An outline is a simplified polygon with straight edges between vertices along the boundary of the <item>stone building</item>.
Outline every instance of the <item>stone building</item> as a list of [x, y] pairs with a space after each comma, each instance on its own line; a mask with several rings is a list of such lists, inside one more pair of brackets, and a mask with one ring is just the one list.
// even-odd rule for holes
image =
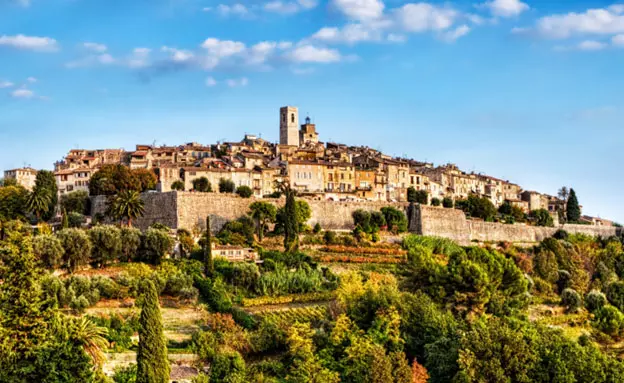
[[306, 117], [304, 125], [302, 123], [299, 136], [299, 145], [304, 146], [307, 144], [312, 144], [314, 145], [319, 143], [319, 135], [316, 131], [316, 125], [311, 123], [310, 117]]
[[29, 167], [7, 170], [4, 173], [4, 179], [14, 179], [18, 185], [20, 185], [26, 189], [30, 191], [34, 188], [37, 174], [37, 170]]
[[298, 108], [290, 106], [286, 106], [281, 108], [280, 109], [280, 145], [286, 145], [290, 146], [299, 147], [299, 135], [298, 112]]
[[85, 167], [81, 168], [71, 168], [59, 170], [54, 172], [59, 195], [61, 195], [76, 191], [84, 191], [89, 192], [89, 184], [92, 174], [98, 170]]
[[287, 173], [291, 188], [303, 193], [323, 193], [325, 190], [324, 173], [326, 165], [324, 163], [312, 161], [291, 160], [287, 162]]

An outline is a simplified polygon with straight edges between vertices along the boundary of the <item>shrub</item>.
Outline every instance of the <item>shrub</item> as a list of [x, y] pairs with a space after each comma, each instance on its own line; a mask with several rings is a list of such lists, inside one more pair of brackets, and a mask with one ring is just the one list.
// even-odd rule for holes
[[582, 300], [579, 294], [574, 290], [570, 288], [567, 288], [563, 290], [561, 297], [562, 299], [562, 305], [564, 305], [568, 312], [576, 312], [580, 308], [582, 304]]
[[[196, 179], [192, 180], [193, 190], [200, 192], [212, 192], [212, 187], [209, 181], [206, 177], [200, 177]], [[184, 184], [182, 184], [182, 191], [184, 187]], [[175, 181], [178, 182], [183, 183], [180, 181]]]
[[362, 209], [357, 209], [352, 214], [353, 221], [355, 226], [363, 231], [367, 233], [371, 232], [371, 216], [370, 212]]
[[67, 214], [68, 226], [71, 228], [81, 228], [86, 222], [86, 217], [82, 214], [75, 212], [71, 212]]
[[120, 286], [114, 281], [110, 278], [105, 276], [95, 276], [91, 278], [91, 285], [93, 289], [97, 289], [99, 291], [99, 295], [103, 298], [110, 299], [116, 299], [122, 297]]
[[114, 372], [113, 379], [114, 383], [136, 383], [137, 368], [137, 364], [131, 364], [125, 367], [117, 367]]
[[607, 293], [607, 297], [610, 303], [616, 307], [621, 311], [624, 309], [624, 282], [620, 281], [612, 283], [608, 285]]
[[454, 202], [452, 198], [448, 197], [444, 197], [442, 201], [442, 206], [445, 208], [453, 208], [454, 206]]
[[63, 194], [60, 201], [61, 207], [66, 213], [78, 213], [84, 215], [88, 215], [90, 212], [90, 201], [88, 192], [84, 191], [76, 191], [65, 194]]
[[318, 234], [321, 233], [322, 229], [321, 224], [317, 222], [314, 226], [313, 228], [313, 232], [314, 234]]
[[118, 259], [121, 252], [122, 245], [121, 238], [121, 232], [117, 227], [110, 225], [106, 225], [102, 226], [96, 226], [89, 230], [89, 235], [92, 243], [91, 264], [95, 267], [103, 267], [108, 263]]
[[393, 207], [389, 206], [381, 208], [381, 211], [383, 214], [389, 230], [390, 230], [396, 233], [399, 233], [407, 231], [407, 225], [408, 223], [407, 218], [403, 212]]
[[332, 231], [325, 231], [323, 238], [324, 243], [328, 245], [334, 244], [336, 241], [336, 233]]
[[426, 190], [416, 190], [414, 187], [410, 186], [407, 190], [407, 198], [408, 202], [415, 203], [425, 204], [425, 206], [428, 202], [428, 194]]
[[489, 198], [485, 197], [481, 197], [471, 194], [467, 199], [463, 200], [459, 200], [455, 202], [455, 207], [464, 211], [467, 215], [471, 217], [480, 218], [486, 221], [493, 221], [497, 213], [497, 209], [490, 200]]
[[434, 206], [440, 206], [441, 204], [441, 203], [440, 199], [434, 197], [434, 198], [431, 199], [431, 205]]
[[153, 228], [149, 228], [141, 237], [141, 241], [140, 256], [143, 261], [154, 264], [160, 264], [161, 260], [172, 250], [173, 244], [173, 239], [164, 231]]
[[236, 190], [236, 194], [243, 198], [250, 198], [253, 194], [253, 193], [252, 189], [248, 186], [242, 185], [243, 186], [239, 186]]
[[222, 193], [234, 193], [235, 189], [235, 185], [233, 181], [228, 179], [221, 178], [219, 182], [219, 192]]
[[171, 186], [171, 189], [177, 191], [184, 191], [185, 186], [183, 182], [181, 180], [177, 180], [173, 182]]
[[64, 249], [63, 263], [65, 268], [72, 274], [78, 267], [86, 264], [90, 257], [92, 246], [89, 236], [82, 230], [74, 228], [61, 230], [58, 234], [58, 237]]
[[84, 312], [89, 306], [89, 302], [87, 298], [82, 295], [78, 297], [73, 299], [70, 303], [70, 307], [74, 312], [79, 313], [84, 313]]
[[609, 305], [607, 305], [597, 310], [594, 314], [594, 320], [592, 321], [592, 325], [599, 330], [608, 335], [619, 338], [624, 330], [624, 314], [616, 308]]
[[538, 209], [530, 212], [529, 216], [535, 223], [537, 226], [554, 227], [554, 221], [548, 210], [544, 209]]
[[127, 262], [129, 262], [132, 258], [136, 257], [136, 253], [139, 248], [141, 241], [141, 234], [140, 230], [134, 228], [122, 227], [120, 231], [121, 244], [120, 255], [120, 260]]
[[380, 229], [387, 226], [387, 223], [384, 214], [380, 211], [373, 211], [369, 214], [371, 214], [370, 222], [374, 229], [375, 228]]
[[58, 237], [51, 235], [40, 235], [33, 238], [33, 254], [41, 261], [45, 268], [54, 269], [60, 266], [61, 264], [64, 251], [62, 244]]
[[562, 229], [558, 229], [553, 235], [553, 238], [560, 240], [567, 240], [569, 235], [568, 232]]
[[606, 295], [597, 290], [592, 290], [586, 295], [585, 300], [585, 306], [591, 313], [601, 308], [606, 305], [607, 301]]

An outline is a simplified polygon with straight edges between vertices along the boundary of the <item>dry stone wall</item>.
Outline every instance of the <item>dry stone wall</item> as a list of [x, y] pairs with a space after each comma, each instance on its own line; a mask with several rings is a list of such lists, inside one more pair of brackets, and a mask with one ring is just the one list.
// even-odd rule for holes
[[[467, 220], [464, 213], [460, 210], [416, 205], [410, 214], [410, 231], [418, 234], [443, 237], [455, 240], [461, 244], [467, 244], [472, 241], [487, 242], [497, 242], [502, 241], [527, 243], [540, 241], [553, 235], [556, 230], [561, 228], [571, 233], [582, 233], [594, 236], [608, 237], [621, 234], [621, 228], [581, 225], [565, 225], [552, 228], [536, 227], [519, 224], [511, 225], [471, 220]], [[145, 193], [141, 195], [145, 203], [145, 215], [134, 222], [135, 226], [141, 229], [145, 229], [155, 222], [159, 222], [175, 229], [184, 228], [191, 230], [196, 227], [205, 228], [205, 217], [211, 215], [211, 229], [216, 232], [227, 222], [248, 213], [250, 205], [255, 199], [244, 199], [234, 195], [226, 195], [214, 193], [172, 192], [162, 193]], [[312, 213], [308, 224], [313, 225], [319, 223], [324, 230], [353, 230], [352, 212], [359, 209], [377, 211], [386, 206], [393, 206], [408, 213], [407, 203], [365, 202], [341, 202], [308, 200]], [[106, 210], [106, 197], [101, 196], [92, 198], [92, 214], [103, 214]], [[284, 204], [284, 199], [262, 199], [279, 207]]]

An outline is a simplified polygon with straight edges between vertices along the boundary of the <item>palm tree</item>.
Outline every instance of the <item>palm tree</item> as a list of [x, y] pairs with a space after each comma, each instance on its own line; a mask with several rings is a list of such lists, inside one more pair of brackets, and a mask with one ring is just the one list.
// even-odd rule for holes
[[143, 216], [144, 212], [144, 202], [141, 198], [139, 192], [132, 190], [126, 190], [118, 193], [112, 202], [111, 209], [112, 216], [122, 221], [127, 218], [128, 227], [132, 227], [132, 220]]
[[109, 343], [104, 337], [107, 333], [107, 329], [103, 327], [99, 327], [93, 322], [85, 317], [81, 317], [74, 322], [75, 324], [72, 335], [76, 342], [81, 345], [84, 350], [92, 359], [95, 366], [101, 366], [104, 360], [103, 350], [109, 347]]
[[28, 196], [27, 201], [27, 209], [36, 215], [38, 221], [40, 221], [41, 216], [49, 211], [49, 206], [51, 199], [50, 195], [43, 190], [36, 187]]

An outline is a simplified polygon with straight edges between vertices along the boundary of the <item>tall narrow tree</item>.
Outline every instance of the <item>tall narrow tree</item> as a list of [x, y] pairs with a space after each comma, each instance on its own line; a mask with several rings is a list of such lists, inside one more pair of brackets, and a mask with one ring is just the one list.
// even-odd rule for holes
[[139, 343], [137, 353], [137, 370], [136, 383], [168, 383], [170, 378], [170, 365], [167, 356], [166, 340], [164, 336], [162, 319], [159, 304], [157, 291], [152, 281], [146, 280], [142, 286], [143, 294], [142, 298], [141, 312], [139, 320]]
[[206, 276], [212, 276], [214, 272], [214, 263], [212, 254], [212, 250], [211, 241], [212, 241], [211, 226], [210, 216], [208, 215], [206, 218], [206, 232], [204, 244], [204, 272]]
[[581, 211], [577, 197], [575, 191], [571, 188], [569, 192], [568, 198], [566, 206], [566, 213], [567, 221], [572, 223], [579, 222], [581, 215]]
[[297, 218], [297, 207], [295, 199], [295, 191], [288, 186], [284, 187], [284, 193], [286, 196], [286, 203], [284, 209], [284, 247], [286, 252], [293, 252], [298, 249], [299, 241], [299, 226]]

